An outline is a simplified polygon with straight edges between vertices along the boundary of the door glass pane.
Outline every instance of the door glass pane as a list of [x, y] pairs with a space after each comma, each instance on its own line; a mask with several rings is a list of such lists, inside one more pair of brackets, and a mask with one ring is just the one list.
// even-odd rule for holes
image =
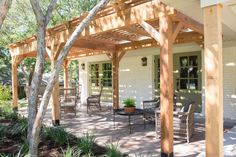
[[180, 66], [183, 67], [188, 66], [188, 57], [184, 56], [186, 57], [180, 57]]
[[187, 89], [188, 83], [188, 79], [180, 79], [180, 89]]
[[198, 61], [197, 63], [198, 59], [197, 61], [197, 56], [190, 56], [189, 59], [189, 65], [192, 66], [198, 66]]
[[181, 68], [180, 71], [180, 78], [188, 78], [188, 68], [186, 66], [185, 68]]
[[193, 68], [194, 67], [189, 67], [189, 78], [198, 78], [198, 68], [197, 67]]
[[197, 90], [198, 88], [198, 80], [196, 79], [190, 79], [189, 82], [189, 89]]

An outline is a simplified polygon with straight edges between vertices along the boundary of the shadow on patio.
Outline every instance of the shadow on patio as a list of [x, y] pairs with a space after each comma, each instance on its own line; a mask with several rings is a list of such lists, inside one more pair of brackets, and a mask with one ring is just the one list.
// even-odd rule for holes
[[[96, 138], [96, 142], [101, 145], [105, 145], [112, 142], [117, 145], [119, 150], [123, 153], [129, 154], [129, 156], [159, 156], [160, 152], [160, 139], [156, 138], [155, 127], [154, 123], [147, 123], [146, 128], [144, 128], [142, 116], [138, 115], [131, 117], [132, 129], [132, 134], [129, 133], [128, 118], [127, 116], [116, 115], [115, 128], [113, 119], [114, 117], [111, 107], [103, 107], [101, 112], [97, 108], [93, 108], [87, 115], [85, 106], [80, 106], [77, 112], [77, 116], [75, 117], [71, 115], [62, 115], [61, 125], [68, 131], [73, 134], [77, 136], [81, 136], [87, 133], [93, 134]], [[175, 156], [182, 156], [186, 157], [195, 156], [204, 150], [205, 145], [204, 140], [204, 127], [203, 123], [199, 122], [195, 122], [195, 131], [191, 140], [189, 144], [185, 142], [178, 141], [174, 141], [174, 150]]]

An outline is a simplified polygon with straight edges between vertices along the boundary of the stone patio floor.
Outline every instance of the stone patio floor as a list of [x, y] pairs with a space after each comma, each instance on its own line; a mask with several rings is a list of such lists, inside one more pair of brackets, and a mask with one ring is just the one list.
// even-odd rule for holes
[[[144, 128], [142, 116], [131, 116], [132, 128], [132, 134], [129, 133], [128, 120], [128, 116], [123, 116], [117, 115], [116, 117], [115, 128], [114, 125], [112, 107], [102, 107], [102, 111], [100, 111], [96, 108], [92, 108], [89, 112], [89, 114], [87, 114], [85, 106], [79, 106], [76, 117], [72, 114], [63, 114], [62, 112], [61, 126], [65, 128], [69, 132], [77, 136], [82, 136], [87, 133], [96, 136], [96, 143], [104, 146], [112, 143], [117, 146], [119, 151], [123, 153], [128, 154], [128, 156], [141, 157], [158, 157], [160, 153], [160, 139], [156, 137], [155, 128], [154, 123], [147, 123], [146, 127]], [[196, 156], [205, 150], [205, 142], [204, 121], [199, 120], [195, 119], [195, 130], [192, 138], [189, 143], [174, 140], [174, 157], [194, 157]], [[49, 107], [45, 118], [44, 123], [51, 126], [51, 110]], [[236, 139], [236, 128], [235, 133], [233, 137]], [[232, 144], [236, 144], [235, 140]], [[236, 150], [235, 153], [236, 156]]]

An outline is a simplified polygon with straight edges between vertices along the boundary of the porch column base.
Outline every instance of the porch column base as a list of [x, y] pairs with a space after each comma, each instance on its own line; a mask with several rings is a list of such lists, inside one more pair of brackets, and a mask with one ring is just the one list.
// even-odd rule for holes
[[161, 157], [174, 157], [174, 153], [173, 152], [169, 154], [162, 152], [161, 153]]
[[53, 126], [60, 126], [60, 120], [52, 120], [52, 122]]

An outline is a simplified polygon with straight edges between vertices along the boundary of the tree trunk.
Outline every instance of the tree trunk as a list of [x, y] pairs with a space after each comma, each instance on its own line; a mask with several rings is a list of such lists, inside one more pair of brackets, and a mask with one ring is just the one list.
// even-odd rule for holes
[[[72, 46], [82, 32], [86, 26], [88, 26], [90, 22], [97, 13], [100, 10], [110, 1], [108, 0], [101, 0], [89, 13], [87, 17], [82, 21], [72, 34], [63, 48], [59, 56], [55, 66], [52, 72], [48, 83], [44, 93], [43, 96], [37, 115], [34, 122], [32, 133], [32, 139], [30, 139], [31, 143], [31, 146], [29, 147], [36, 149], [38, 146], [39, 136], [42, 124], [43, 118], [45, 115], [53, 87], [57, 78], [58, 78], [60, 70], [64, 60]], [[33, 153], [34, 153], [34, 155], [38, 154], [35, 152], [30, 152]]]
[[0, 0], [0, 30], [3, 23], [3, 21], [4, 21], [9, 9], [10, 9], [11, 3], [12, 5], [12, 0]]
[[46, 41], [45, 43], [46, 28], [51, 18], [52, 14], [52, 12], [56, 6], [57, 0], [51, 0], [51, 1], [48, 7], [45, 15], [44, 15], [39, 3], [38, 0], [30, 0], [31, 5], [35, 14], [38, 26], [37, 39], [37, 56], [35, 68], [33, 76], [31, 83], [31, 85], [28, 103], [28, 134], [27, 136], [29, 144], [29, 150], [30, 156], [37, 157], [38, 155], [38, 151], [39, 135], [35, 137], [35, 134], [33, 130], [33, 127], [37, 111], [37, 105], [39, 90], [42, 81], [42, 77], [45, 60], [46, 50]]

